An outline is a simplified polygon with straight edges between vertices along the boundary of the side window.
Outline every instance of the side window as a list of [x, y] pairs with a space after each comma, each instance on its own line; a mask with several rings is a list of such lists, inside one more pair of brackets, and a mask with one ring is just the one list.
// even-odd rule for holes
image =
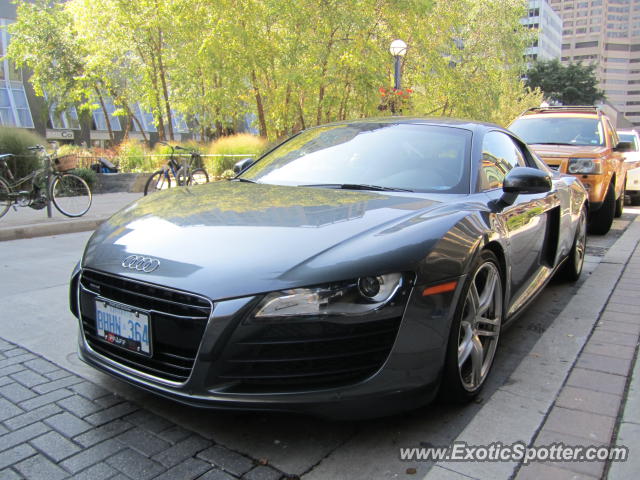
[[512, 168], [519, 166], [526, 166], [526, 163], [520, 150], [509, 136], [501, 132], [494, 131], [486, 134], [483, 141], [481, 162], [479, 176], [479, 190], [483, 191], [501, 188], [505, 177]]

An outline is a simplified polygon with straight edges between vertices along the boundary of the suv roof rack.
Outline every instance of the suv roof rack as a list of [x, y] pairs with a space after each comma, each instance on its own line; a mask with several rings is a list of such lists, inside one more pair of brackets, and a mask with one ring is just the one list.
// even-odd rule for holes
[[602, 114], [601, 110], [596, 106], [562, 106], [557, 106], [535, 107], [530, 108], [526, 110], [522, 114], [531, 113], [560, 112], [570, 112], [589, 113], [593, 113]]

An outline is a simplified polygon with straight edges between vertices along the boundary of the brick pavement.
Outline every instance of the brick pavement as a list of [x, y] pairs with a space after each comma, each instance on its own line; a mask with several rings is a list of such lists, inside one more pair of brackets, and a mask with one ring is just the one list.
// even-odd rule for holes
[[[548, 445], [559, 442], [569, 445], [603, 445], [610, 446], [616, 444], [616, 432], [619, 425], [629, 382], [630, 382], [640, 335], [640, 246], [637, 246], [624, 270], [588, 340], [585, 344], [544, 423], [534, 439], [533, 445]], [[517, 480], [548, 478], [559, 479], [581, 479], [604, 478], [610, 465], [605, 461], [594, 462], [532, 463], [521, 468], [516, 476]], [[627, 445], [633, 450], [637, 451], [637, 445]]]
[[0, 339], [0, 479], [56, 480], [68, 478], [93, 480], [114, 479], [228, 480], [241, 478], [248, 480], [275, 480], [292, 478], [270, 466], [214, 443], [132, 403], [20, 347]]

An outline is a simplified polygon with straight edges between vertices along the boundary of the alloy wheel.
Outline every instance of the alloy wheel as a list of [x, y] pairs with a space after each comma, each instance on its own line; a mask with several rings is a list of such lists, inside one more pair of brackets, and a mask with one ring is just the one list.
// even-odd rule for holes
[[487, 261], [477, 269], [466, 296], [462, 318], [460, 324], [458, 339], [458, 370], [463, 388], [470, 392], [477, 390], [485, 380], [492, 364], [498, 341], [502, 319], [502, 286], [499, 269], [494, 262]]

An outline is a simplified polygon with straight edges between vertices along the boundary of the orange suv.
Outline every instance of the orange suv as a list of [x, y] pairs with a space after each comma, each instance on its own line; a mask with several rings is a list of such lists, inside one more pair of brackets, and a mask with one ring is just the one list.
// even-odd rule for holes
[[624, 203], [625, 172], [622, 152], [626, 144], [620, 144], [618, 136], [608, 117], [595, 106], [552, 106], [529, 109], [518, 118], [512, 122], [509, 128], [531, 146], [549, 167], [562, 173], [567, 173], [579, 178], [589, 193], [589, 232], [604, 235], [610, 230], [614, 217], [621, 217]]

